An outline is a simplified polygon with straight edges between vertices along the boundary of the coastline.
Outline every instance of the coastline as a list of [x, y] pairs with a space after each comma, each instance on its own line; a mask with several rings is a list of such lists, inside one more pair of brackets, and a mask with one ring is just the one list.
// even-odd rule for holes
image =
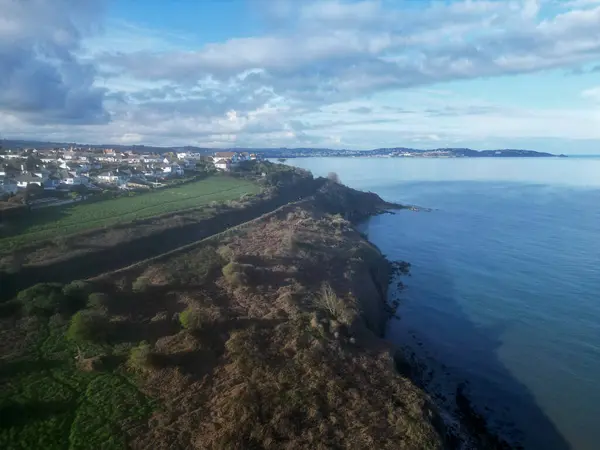
[[[154, 407], [147, 419], [140, 416], [134, 428], [126, 417], [112, 426], [130, 448], [246, 448], [251, 445], [272, 449], [317, 447], [356, 448], [502, 448], [484, 440], [485, 426], [477, 430], [463, 417], [456, 417], [439, 407], [419, 384], [416, 367], [405, 370], [396, 348], [384, 338], [386, 325], [395, 312], [388, 302], [389, 284], [395, 274], [407, 272], [408, 264], [390, 261], [356, 228], [359, 222], [394, 209], [412, 209], [383, 201], [377, 194], [362, 192], [325, 180], [314, 195], [280, 207], [252, 220], [197, 242], [79, 283], [94, 294], [94, 301], [74, 316], [86, 314], [101, 321], [105, 341], [82, 347], [60, 339], [70, 328], [68, 318], [56, 313], [48, 322], [61, 357], [72, 376], [94, 381], [110, 376], [127, 378]], [[36, 318], [40, 325], [31, 329], [32, 318], [17, 314], [0, 319], [8, 341], [23, 340], [22, 333], [34, 344], [47, 316]], [[16, 368], [25, 354], [17, 352], [7, 356]], [[112, 400], [110, 390], [103, 395]]]

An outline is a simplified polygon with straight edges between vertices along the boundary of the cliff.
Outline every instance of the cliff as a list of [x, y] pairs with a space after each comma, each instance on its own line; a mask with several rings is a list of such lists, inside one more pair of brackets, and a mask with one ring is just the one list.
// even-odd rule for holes
[[[15, 412], [42, 411], [49, 429], [58, 444], [68, 434], [71, 441], [92, 443], [97, 447], [153, 449], [314, 448], [438, 449], [449, 446], [445, 425], [426, 394], [394, 369], [393, 350], [381, 337], [389, 313], [386, 298], [391, 267], [379, 251], [354, 228], [354, 222], [391, 207], [374, 194], [366, 194], [327, 182], [315, 195], [279, 208], [256, 219], [200, 241], [79, 284], [39, 286], [24, 292], [1, 313], [2, 342], [12, 343], [0, 349], [7, 368], [0, 377], [16, 388], [0, 404], [0, 417], [10, 417]], [[8, 422], [0, 431], [0, 442], [15, 445], [37, 437], [41, 428], [28, 420]], [[36, 386], [51, 386], [38, 400], [19, 393], [34, 393], [26, 384], [36, 373]], [[80, 302], [82, 292], [89, 295], [87, 302]]]

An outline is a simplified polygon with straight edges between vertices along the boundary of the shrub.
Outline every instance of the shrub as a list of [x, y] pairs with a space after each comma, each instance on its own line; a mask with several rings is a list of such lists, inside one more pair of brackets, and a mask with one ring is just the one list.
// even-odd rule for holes
[[327, 176], [327, 179], [335, 183], [340, 184], [341, 182], [339, 176], [336, 172], [329, 172]]
[[219, 247], [216, 251], [219, 256], [225, 260], [231, 260], [234, 256], [234, 252], [231, 247], [227, 245], [223, 245]]
[[62, 292], [65, 296], [65, 300], [66, 302], [65, 307], [72, 312], [74, 312], [84, 307], [86, 303], [87, 298], [91, 291], [91, 285], [85, 281], [77, 280], [63, 287]]
[[179, 320], [183, 328], [191, 331], [204, 329], [210, 324], [215, 322], [220, 316], [220, 311], [216, 307], [196, 308], [189, 307], [186, 310], [179, 314]]
[[351, 307], [354, 306], [352, 302], [346, 302], [338, 297], [329, 284], [324, 284], [321, 289], [318, 295], [314, 297], [313, 302], [316, 307], [324, 311], [341, 323], [348, 323], [351, 319], [352, 314]]
[[17, 299], [22, 305], [23, 312], [28, 315], [50, 316], [54, 314], [64, 312], [70, 309], [70, 303], [62, 291], [62, 286], [57, 283], [40, 283], [22, 291], [17, 295]]
[[139, 276], [132, 284], [132, 290], [135, 292], [143, 292], [145, 291], [150, 287], [150, 283], [149, 279], [144, 276]]
[[67, 338], [72, 340], [81, 342], [86, 341], [94, 341], [96, 342], [106, 340], [109, 334], [109, 322], [106, 316], [96, 311], [91, 311], [85, 310], [77, 313], [72, 317], [67, 333]]
[[99, 292], [96, 292], [89, 294], [87, 304], [89, 308], [94, 309], [106, 309], [110, 302], [110, 296], [107, 294]]
[[128, 367], [134, 370], [144, 371], [156, 367], [157, 363], [157, 359], [156, 354], [153, 353], [151, 347], [147, 342], [144, 341], [131, 349], [127, 363]]
[[222, 273], [226, 280], [229, 284], [236, 287], [245, 286], [250, 282], [250, 275], [252, 274], [254, 267], [248, 264], [242, 264], [232, 261], [222, 268]]

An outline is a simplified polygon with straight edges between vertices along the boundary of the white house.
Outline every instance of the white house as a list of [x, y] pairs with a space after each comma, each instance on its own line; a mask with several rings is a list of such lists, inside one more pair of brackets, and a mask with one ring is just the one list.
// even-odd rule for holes
[[231, 170], [231, 166], [232, 164], [230, 160], [224, 159], [217, 159], [219, 160], [215, 160], [214, 165], [216, 169], [224, 171], [229, 171]]
[[129, 178], [125, 175], [117, 172], [107, 171], [109, 172], [104, 172], [100, 173], [97, 177], [98, 180], [106, 183], [119, 184], [117, 185], [125, 184]]
[[87, 185], [89, 184], [89, 180], [87, 177], [73, 173], [69, 173], [66, 177], [62, 179], [62, 183], [69, 185]]
[[172, 164], [162, 167], [163, 174], [168, 175], [174, 175], [181, 176], [185, 173], [184, 172], [183, 168], [177, 164]]

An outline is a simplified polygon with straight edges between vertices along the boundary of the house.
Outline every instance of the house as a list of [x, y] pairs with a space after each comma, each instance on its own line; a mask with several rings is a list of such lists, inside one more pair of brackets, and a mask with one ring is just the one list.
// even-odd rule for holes
[[17, 184], [14, 180], [8, 179], [0, 178], [0, 194], [14, 194], [17, 192], [18, 188]]
[[71, 173], [70, 173], [68, 177], [64, 179], [63, 180], [64, 183], [68, 185], [87, 185], [89, 184], [89, 180], [88, 178], [84, 176]]
[[224, 171], [229, 171], [231, 170], [231, 166], [232, 164], [230, 160], [226, 159], [217, 159], [219, 160], [215, 160], [214, 165], [216, 169]]
[[32, 172], [34, 176], [38, 177], [42, 179], [42, 181], [46, 180], [49, 176], [50, 175], [50, 171], [44, 168], [40, 169], [36, 169], [36, 170]]
[[70, 161], [77, 158], [77, 153], [73, 152], [75, 151], [69, 150], [71, 151], [64, 152], [62, 158], [65, 160]]
[[41, 187], [43, 183], [43, 179], [32, 174], [28, 173], [24, 173], [14, 178], [19, 188], [25, 188], [30, 185], [35, 184]]
[[150, 167], [148, 167], [142, 171], [143, 176], [146, 177], [156, 177], [157, 175], [154, 169]]
[[171, 167], [171, 173], [178, 176], [183, 176], [184, 174], [184, 169], [178, 164], [172, 164]]
[[107, 171], [108, 172], [103, 172], [99, 174], [96, 178], [100, 181], [106, 183], [121, 185], [127, 183], [128, 177], [124, 174], [119, 172]]
[[61, 182], [61, 178], [57, 176], [53, 175], [50, 175], [43, 183], [43, 188], [46, 189], [51, 190], [55, 189], [59, 186]]
[[170, 164], [162, 167], [162, 169], [163, 175], [170, 176], [181, 176], [185, 173], [184, 172], [183, 168], [177, 164]]
[[233, 162], [237, 160], [238, 158], [238, 153], [234, 152], [216, 152], [213, 158], [214, 161], [221, 160], [229, 160]]
[[213, 157], [213, 161], [215, 166], [218, 170], [222, 170], [227, 171], [231, 170], [231, 167], [236, 165], [240, 162], [245, 160], [246, 158], [243, 154], [236, 152], [216, 152]]

